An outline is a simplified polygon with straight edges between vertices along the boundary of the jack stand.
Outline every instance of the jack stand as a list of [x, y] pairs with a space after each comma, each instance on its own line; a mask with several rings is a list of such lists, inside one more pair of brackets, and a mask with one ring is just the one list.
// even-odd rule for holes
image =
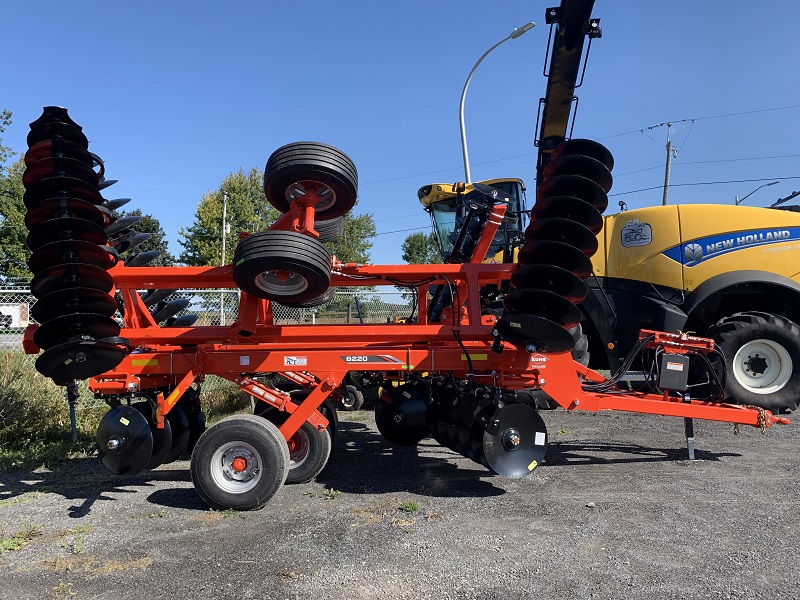
[[[684, 417], [685, 433], [689, 458], [690, 462], [696, 460], [695, 455], [694, 434], [693, 419], [690, 417]], [[690, 402], [688, 394], [684, 397], [684, 402]]]
[[78, 440], [77, 436], [76, 413], [76, 406], [78, 395], [79, 395], [77, 382], [74, 380], [66, 386], [68, 403], [69, 407], [70, 418], [72, 438], [72, 443], [75, 444]]

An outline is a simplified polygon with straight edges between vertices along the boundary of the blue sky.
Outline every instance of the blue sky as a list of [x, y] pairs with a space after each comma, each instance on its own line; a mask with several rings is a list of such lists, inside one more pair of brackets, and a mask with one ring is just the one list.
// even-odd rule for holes
[[[400, 243], [413, 229], [427, 230], [430, 221], [417, 202], [416, 190], [426, 183], [464, 180], [458, 123], [458, 102], [466, 77], [479, 55], [514, 29], [533, 19], [537, 28], [497, 48], [480, 66], [470, 86], [465, 109], [473, 180], [507, 176], [523, 178], [533, 188], [536, 154], [533, 144], [538, 99], [544, 94], [546, 81], [542, 74], [548, 32], [543, 13], [555, 0], [343, 2], [177, 2], [61, 2], [11, 3], [3, 9], [2, 36], [6, 50], [0, 95], [0, 107], [13, 110], [14, 125], [3, 135], [5, 144], [22, 153], [29, 124], [46, 104], [65, 105], [90, 138], [90, 149], [106, 160], [106, 176], [121, 181], [106, 191], [106, 197], [133, 197], [130, 205], [160, 219], [175, 254], [179, 251], [177, 230], [190, 225], [199, 199], [232, 171], [263, 166], [272, 150], [292, 141], [315, 140], [336, 145], [351, 156], [359, 169], [360, 197], [356, 211], [373, 213], [380, 235], [374, 239], [373, 263], [400, 263]], [[623, 200], [632, 208], [661, 203], [667, 128], [650, 126], [672, 121], [671, 137], [679, 152], [672, 169], [671, 203], [730, 203], [770, 180], [782, 182], [754, 193], [746, 203], [763, 206], [800, 188], [800, 106], [797, 33], [800, 5], [794, 0], [769, 2], [623, 1], [596, 0], [593, 16], [600, 17], [604, 36], [593, 43], [573, 135], [601, 140], [616, 158], [610, 212]], [[734, 180], [729, 184], [685, 185]]]

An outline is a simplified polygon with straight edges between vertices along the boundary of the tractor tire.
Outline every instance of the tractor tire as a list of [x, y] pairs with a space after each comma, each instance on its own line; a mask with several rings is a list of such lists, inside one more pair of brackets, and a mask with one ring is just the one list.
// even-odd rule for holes
[[193, 452], [190, 467], [192, 480], [197, 491], [203, 500], [216, 509], [252, 510], [261, 508], [275, 495], [286, 480], [289, 468], [289, 452], [287, 444], [277, 427], [268, 421], [258, 416], [239, 414], [222, 420], [211, 427], [200, 437]]
[[238, 287], [244, 291], [257, 297], [282, 302], [300, 302], [319, 297], [329, 288], [331, 271], [330, 254], [319, 241], [308, 236], [294, 232], [269, 230], [247, 236], [238, 242], [235, 252], [233, 264], [233, 277]]
[[318, 193], [323, 199], [315, 208], [315, 220], [329, 220], [344, 215], [354, 206], [357, 198], [358, 177], [356, 167], [350, 158], [340, 150], [326, 144], [314, 142], [297, 142], [280, 147], [269, 158], [265, 167], [264, 182], [264, 191], [267, 199], [273, 207], [284, 213], [289, 211], [291, 203], [301, 197], [309, 188], [316, 188]]
[[345, 225], [343, 215], [330, 220], [315, 222], [314, 229], [318, 232], [319, 236], [318, 240], [322, 243], [336, 241], [344, 235]]
[[708, 330], [705, 336], [713, 338], [723, 353], [724, 359], [716, 353], [708, 356], [717, 371], [721, 374], [723, 361], [727, 374], [725, 384], [725, 396], [728, 401], [739, 404], [759, 406], [776, 413], [794, 411], [800, 401], [800, 347], [800, 327], [786, 317], [755, 311], [738, 313], [724, 319]]

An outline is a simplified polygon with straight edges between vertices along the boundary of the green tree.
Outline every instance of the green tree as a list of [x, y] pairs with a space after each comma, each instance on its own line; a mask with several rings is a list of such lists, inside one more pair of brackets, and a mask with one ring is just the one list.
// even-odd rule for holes
[[226, 177], [222, 182], [219, 189], [204, 195], [198, 206], [193, 224], [187, 229], [181, 228], [178, 234], [185, 239], [178, 241], [183, 248], [179, 257], [180, 261], [191, 266], [211, 266], [220, 264], [222, 239], [222, 216], [224, 194], [228, 195], [226, 220], [230, 228], [230, 234], [226, 238], [225, 264], [231, 262], [236, 244], [236, 234], [241, 231], [255, 232], [265, 229], [280, 216], [279, 212], [266, 202], [262, 188], [262, 176], [259, 169], [254, 168], [247, 172], [241, 170]]
[[409, 264], [427, 264], [440, 263], [442, 259], [436, 239], [436, 235], [432, 232], [427, 234], [420, 232], [416, 232], [406, 237], [401, 247], [402, 251], [402, 259]]
[[23, 202], [24, 188], [21, 178], [25, 168], [24, 159], [20, 158], [6, 168], [0, 178], [0, 279], [4, 280], [17, 279], [31, 280], [32, 275], [27, 266], [27, 259], [31, 255], [26, 243], [28, 232], [24, 222], [26, 209]]
[[143, 215], [141, 209], [136, 209], [129, 211], [120, 211], [117, 215], [118, 217], [137, 216], [143, 217], [131, 227], [138, 233], [151, 233], [150, 239], [141, 244], [131, 251], [124, 252], [121, 256], [122, 260], [126, 260], [132, 254], [137, 254], [143, 252], [157, 250], [161, 252], [160, 256], [148, 264], [148, 266], [167, 266], [174, 265], [176, 261], [174, 255], [169, 252], [166, 234], [161, 225], [159, 220], [148, 214]]
[[[5, 172], [5, 163], [13, 157], [16, 153], [13, 152], [10, 147], [4, 146], [2, 143], [2, 137], [0, 137], [0, 176], [4, 176]], [[4, 133], [7, 128], [12, 124], [12, 114], [8, 109], [3, 109], [0, 113], [0, 133]]]

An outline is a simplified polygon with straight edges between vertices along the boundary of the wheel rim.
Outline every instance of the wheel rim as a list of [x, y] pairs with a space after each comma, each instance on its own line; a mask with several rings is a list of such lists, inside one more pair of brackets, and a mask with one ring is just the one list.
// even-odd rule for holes
[[305, 278], [297, 274], [286, 271], [275, 270], [277, 271], [266, 271], [258, 275], [255, 282], [258, 288], [266, 293], [270, 294], [286, 296], [294, 296], [303, 292], [308, 288], [308, 283]]
[[288, 202], [292, 202], [299, 199], [310, 191], [314, 191], [320, 198], [320, 202], [315, 205], [315, 211], [318, 212], [328, 209], [336, 203], [336, 195], [332, 188], [322, 183], [312, 180], [303, 180], [294, 183], [288, 186], [285, 191], [285, 197]]
[[300, 466], [307, 460], [310, 453], [310, 442], [308, 434], [301, 427], [290, 439], [288, 442], [290, 456], [289, 467], [291, 469]]
[[347, 392], [342, 395], [342, 407], [349, 409], [354, 407], [356, 403], [356, 399], [355, 395]]
[[247, 492], [255, 487], [262, 477], [262, 465], [263, 461], [259, 452], [252, 445], [239, 441], [234, 441], [226, 444], [219, 448], [214, 454], [211, 461], [211, 475], [214, 482], [219, 488], [225, 492], [233, 494], [241, 494]]
[[736, 379], [744, 388], [753, 393], [760, 394], [769, 394], [781, 390], [789, 381], [792, 374], [793, 366], [791, 357], [786, 349], [780, 344], [771, 340], [759, 339], [744, 344], [736, 353], [733, 360], [733, 369]]

